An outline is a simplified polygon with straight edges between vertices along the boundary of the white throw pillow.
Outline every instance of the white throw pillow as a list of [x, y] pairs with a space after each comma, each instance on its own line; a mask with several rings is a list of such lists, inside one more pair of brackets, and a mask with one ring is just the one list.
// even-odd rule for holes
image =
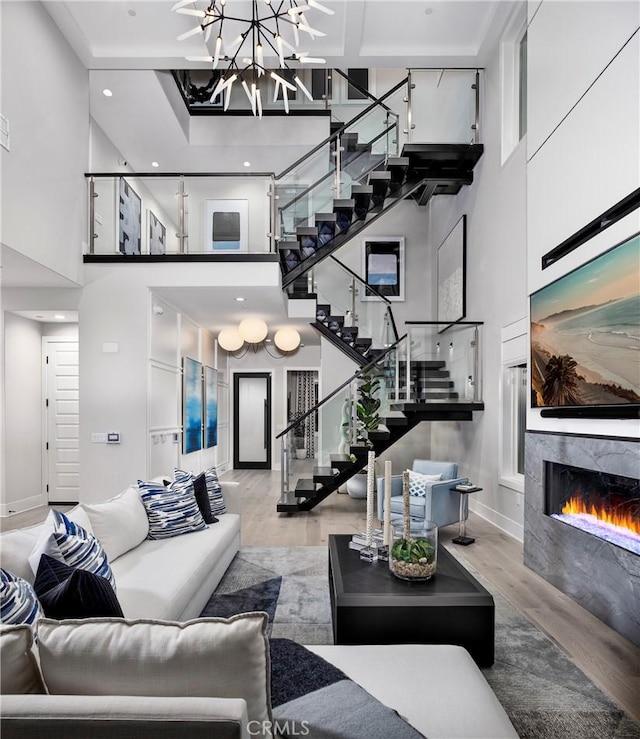
[[425, 498], [429, 482], [430, 483], [440, 481], [442, 480], [442, 474], [432, 475], [419, 473], [409, 470], [409, 494], [415, 496]]
[[94, 533], [102, 545], [110, 562], [114, 560], [121, 555], [137, 546], [146, 539], [149, 531], [149, 523], [147, 515], [137, 489], [130, 487], [119, 495], [101, 503], [93, 504], [82, 504], [83, 508], [87, 515]]
[[33, 635], [30, 626], [1, 626], [0, 631], [0, 694], [4, 695], [29, 694], [42, 694], [46, 692], [33, 650]]
[[125, 695], [242, 698], [246, 700], [249, 720], [261, 722], [271, 720], [269, 647], [266, 632], [268, 618], [266, 613], [245, 613], [228, 618], [204, 618], [180, 623], [154, 620], [90, 619], [58, 621], [42, 618], [39, 624], [39, 647], [41, 667], [45, 683], [50, 693], [74, 695]]

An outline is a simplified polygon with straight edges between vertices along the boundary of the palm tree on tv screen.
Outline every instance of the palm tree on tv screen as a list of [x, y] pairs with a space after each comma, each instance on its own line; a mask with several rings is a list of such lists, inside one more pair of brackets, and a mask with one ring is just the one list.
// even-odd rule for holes
[[577, 363], [570, 355], [552, 356], [545, 368], [545, 378], [542, 390], [543, 401], [545, 406], [579, 405], [578, 382], [580, 378], [576, 371]]

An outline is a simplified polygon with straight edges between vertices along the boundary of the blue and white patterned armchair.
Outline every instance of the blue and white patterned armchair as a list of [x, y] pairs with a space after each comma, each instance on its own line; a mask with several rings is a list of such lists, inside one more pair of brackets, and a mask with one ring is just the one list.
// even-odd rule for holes
[[[424, 519], [432, 521], [440, 527], [460, 522], [460, 494], [450, 489], [460, 483], [467, 483], [469, 479], [457, 477], [457, 463], [417, 459], [412, 463], [412, 471], [427, 475], [442, 475], [441, 481], [426, 482], [426, 495], [423, 497], [410, 495], [410, 517], [417, 519]], [[402, 489], [402, 475], [392, 475], [391, 504], [391, 518], [402, 516], [403, 512]], [[383, 521], [385, 482], [384, 477], [377, 477], [377, 512], [379, 520]], [[465, 496], [464, 506], [468, 505], [467, 497]], [[467, 514], [466, 507], [464, 512], [465, 518]]]

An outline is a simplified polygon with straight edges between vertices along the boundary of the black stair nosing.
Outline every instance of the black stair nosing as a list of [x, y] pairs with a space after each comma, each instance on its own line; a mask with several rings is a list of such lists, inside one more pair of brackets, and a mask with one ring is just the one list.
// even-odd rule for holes
[[326, 483], [330, 483], [336, 478], [338, 474], [333, 468], [329, 467], [314, 467], [312, 474], [314, 482], [323, 484]]
[[341, 470], [349, 469], [353, 463], [350, 456], [346, 454], [330, 454], [330, 462], [333, 468]]
[[321, 222], [335, 222], [337, 218], [336, 212], [323, 212], [321, 213], [315, 213], [314, 219], [316, 223]]
[[329, 315], [326, 320], [327, 323], [333, 322], [338, 324], [341, 326], [344, 324], [345, 316], [343, 315]]
[[433, 392], [424, 392], [420, 395], [421, 399], [438, 401], [439, 400], [457, 400], [459, 397], [459, 392], [454, 392], [445, 391], [441, 393]]
[[358, 457], [367, 457], [368, 452], [372, 450], [371, 447], [364, 445], [350, 445], [350, 453]]
[[396, 157], [389, 157], [387, 160], [387, 168], [395, 167], [399, 167], [408, 168], [410, 165], [410, 158], [407, 156], [400, 156]]
[[[446, 361], [442, 360], [411, 360], [410, 365], [411, 370], [422, 369], [443, 369], [446, 365]], [[399, 365], [403, 370], [406, 366], [406, 360], [400, 360]]]
[[382, 181], [389, 181], [391, 178], [391, 172], [384, 170], [375, 170], [369, 173], [369, 180]]
[[420, 378], [420, 383], [424, 388], [445, 389], [453, 388], [454, 384], [453, 380], [444, 379], [424, 378]]
[[373, 189], [371, 185], [351, 185], [351, 194], [364, 195], [370, 195], [373, 193]]
[[344, 198], [339, 199], [334, 199], [333, 204], [333, 209], [344, 209], [344, 210], [348, 209], [352, 210], [355, 205], [354, 199]]
[[285, 503], [278, 501], [276, 508], [276, 512], [281, 513], [290, 513], [299, 512], [304, 509], [300, 509], [300, 503]]
[[278, 241], [278, 250], [281, 251], [287, 250], [296, 251], [300, 251], [300, 245], [299, 241], [287, 240], [289, 241]]
[[399, 411], [391, 411], [383, 417], [384, 425], [388, 427], [391, 426], [406, 426], [408, 422], [407, 416], [403, 413]]
[[318, 236], [318, 231], [317, 227], [313, 226], [298, 226], [296, 229], [296, 236]]
[[306, 497], [308, 498], [317, 496], [318, 488], [314, 480], [307, 478], [302, 478], [297, 481], [294, 493], [295, 497]]

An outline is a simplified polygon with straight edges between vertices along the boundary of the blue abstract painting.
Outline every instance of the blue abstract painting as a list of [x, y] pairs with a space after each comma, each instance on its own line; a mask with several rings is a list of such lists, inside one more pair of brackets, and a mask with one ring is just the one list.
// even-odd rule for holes
[[183, 453], [187, 454], [202, 449], [203, 396], [202, 364], [190, 358], [184, 357], [183, 364]]
[[204, 396], [205, 422], [204, 424], [205, 448], [213, 447], [217, 445], [217, 371], [214, 369], [205, 365], [204, 370]]

